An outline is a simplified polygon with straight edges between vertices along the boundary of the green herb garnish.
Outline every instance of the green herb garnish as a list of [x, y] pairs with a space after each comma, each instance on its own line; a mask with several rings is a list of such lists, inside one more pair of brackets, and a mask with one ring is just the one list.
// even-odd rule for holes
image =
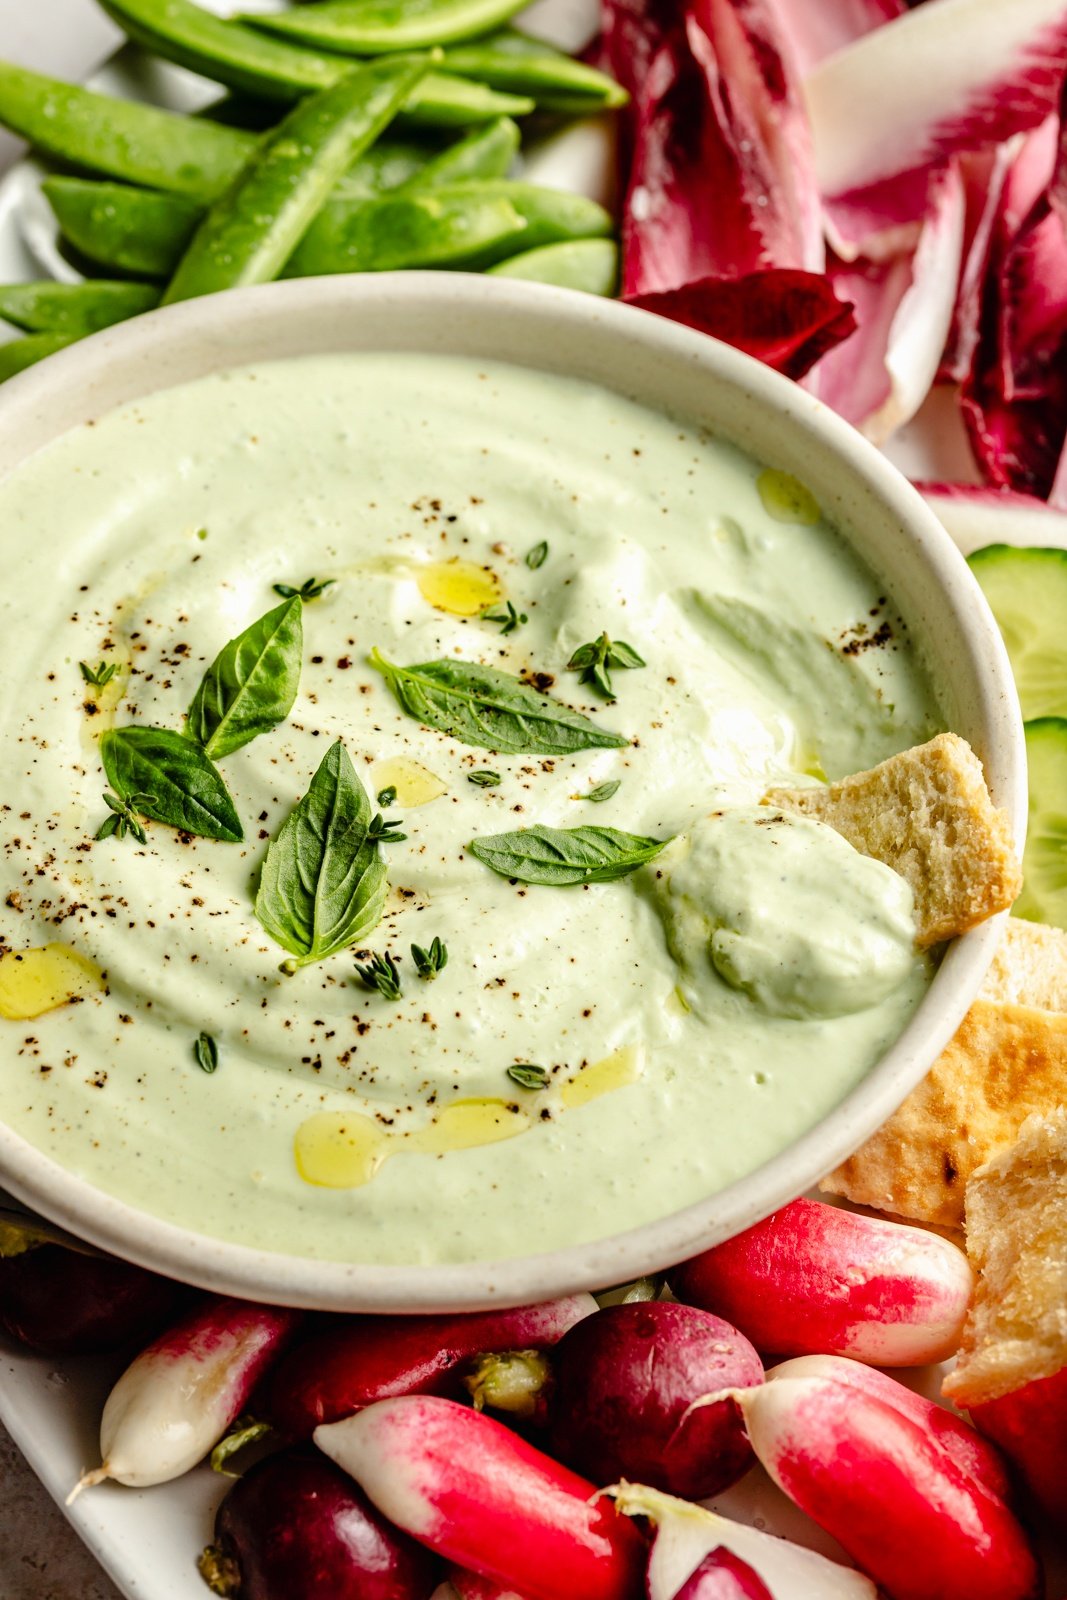
[[505, 609], [501, 611], [495, 611], [486, 610], [481, 613], [482, 620], [500, 624], [502, 635], [507, 635], [513, 632], [520, 626], [528, 623], [528, 616], [525, 612], [519, 613], [510, 600], [505, 603]]
[[518, 1063], [506, 1068], [507, 1076], [522, 1088], [533, 1091], [544, 1089], [549, 1084], [549, 1075], [545, 1067], [536, 1064]]
[[219, 1066], [219, 1051], [217, 1041], [207, 1031], [201, 1031], [194, 1045], [194, 1055], [198, 1065], [206, 1074], [214, 1074]]
[[296, 805], [267, 849], [254, 911], [263, 929], [295, 959], [283, 965], [288, 972], [325, 958], [362, 940], [380, 921], [386, 893], [386, 870], [376, 843], [370, 839], [370, 802], [340, 739], [326, 753], [304, 797]]
[[436, 936], [427, 950], [415, 944], [411, 944], [411, 954], [419, 977], [431, 980], [447, 965], [448, 957], [447, 946]]
[[286, 583], [275, 583], [272, 587], [275, 593], [285, 599], [298, 598], [305, 602], [313, 601], [319, 597], [327, 587], [335, 584], [337, 580], [331, 579], [319, 580], [311, 576], [298, 588]]
[[367, 989], [378, 991], [387, 1000], [398, 1001], [402, 994], [402, 983], [397, 963], [388, 951], [383, 955], [373, 954], [369, 962], [356, 963], [356, 970]]
[[113, 814], [105, 819], [95, 835], [95, 840], [103, 840], [112, 836], [122, 840], [129, 831], [141, 844], [147, 843], [145, 831], [137, 815], [138, 808], [145, 802], [151, 803], [153, 796], [133, 795], [123, 801], [113, 794], [105, 792], [103, 800]]
[[377, 803], [384, 811], [396, 801], [397, 795], [397, 788], [394, 786], [389, 786], [379, 791], [376, 797]]
[[537, 825], [531, 828], [472, 840], [468, 848], [480, 861], [505, 878], [532, 884], [558, 886], [615, 881], [655, 858], [668, 842], [625, 833], [614, 829], [591, 826], [560, 830]]
[[190, 834], [232, 842], [243, 840], [243, 829], [222, 776], [198, 743], [170, 730], [145, 727], [127, 727], [105, 731], [100, 740], [100, 756], [112, 790], [126, 806], [151, 819]]
[[104, 688], [114, 677], [118, 669], [117, 664], [100, 661], [96, 668], [91, 668], [87, 662], [81, 661], [79, 665], [82, 677], [86, 684], [99, 689]]
[[593, 803], [601, 803], [611, 798], [619, 789], [621, 785], [621, 779], [607, 781], [595, 787], [580, 798]]
[[514, 675], [474, 663], [446, 659], [402, 668], [388, 662], [376, 648], [369, 656], [370, 665], [382, 673], [402, 708], [417, 720], [466, 744], [510, 754], [523, 753], [567, 755], [586, 748], [626, 746], [625, 737], [599, 728], [590, 718], [529, 687]]
[[227, 1477], [234, 1478], [239, 1477], [241, 1473], [232, 1471], [227, 1464], [231, 1458], [248, 1446], [259, 1441], [274, 1431], [269, 1423], [245, 1415], [235, 1420], [229, 1431], [211, 1452], [210, 1463], [213, 1471]]
[[385, 818], [379, 813], [373, 817], [368, 830], [368, 839], [377, 843], [399, 842], [408, 839], [406, 833], [397, 831], [402, 819], [396, 818]]
[[547, 540], [542, 540], [527, 552], [525, 558], [525, 563], [530, 570], [537, 570], [542, 566], [547, 558], [549, 551], [549, 546]]
[[256, 621], [224, 647], [206, 672], [188, 711], [187, 735], [198, 742], [212, 759], [222, 759], [287, 718], [297, 695], [301, 672], [303, 643], [302, 602], [294, 596]]
[[578, 648], [567, 663], [568, 670], [580, 671], [580, 682], [592, 684], [600, 693], [609, 698], [615, 698], [610, 675], [610, 669], [631, 669], [644, 667], [646, 663], [633, 647], [621, 641], [612, 641], [604, 631], [597, 639]]
[[494, 771], [483, 769], [468, 773], [468, 781], [476, 786], [486, 788], [498, 785], [502, 780], [500, 774]]

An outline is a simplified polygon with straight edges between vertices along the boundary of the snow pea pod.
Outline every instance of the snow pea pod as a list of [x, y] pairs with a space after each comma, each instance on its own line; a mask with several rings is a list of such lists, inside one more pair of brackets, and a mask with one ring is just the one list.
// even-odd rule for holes
[[42, 332], [28, 335], [0, 345], [0, 383], [75, 342], [77, 336], [48, 332]]
[[225, 190], [258, 142], [253, 134], [134, 102], [110, 97], [0, 61], [0, 124], [29, 142], [37, 151], [84, 169], [209, 202]]
[[159, 193], [142, 188], [74, 178], [50, 177], [41, 185], [65, 238], [87, 259], [112, 271], [123, 271], [146, 277], [164, 278], [170, 275], [194, 235], [203, 215], [203, 208], [183, 196]]
[[[99, 0], [103, 8], [130, 39], [161, 57], [227, 86], [266, 99], [290, 102], [333, 85], [350, 69], [351, 63], [338, 55], [321, 53], [272, 37], [241, 22], [220, 18], [189, 0]], [[416, 87], [406, 109], [414, 122], [429, 126], [464, 126], [504, 115], [521, 115], [533, 109], [533, 101], [496, 92], [480, 83], [470, 83], [432, 72]]]
[[158, 289], [144, 284], [99, 281], [76, 284], [64, 284], [49, 281], [0, 286], [0, 318], [30, 334], [51, 333], [80, 338], [152, 309], [159, 301]]
[[[423, 162], [399, 187], [404, 193], [474, 180], [504, 178], [520, 148], [521, 136], [518, 126], [509, 118], [501, 118], [473, 131]], [[347, 179], [336, 193], [347, 192]]]
[[[520, 182], [498, 180], [450, 185], [432, 190], [426, 197], [446, 221], [449, 235], [458, 235], [465, 206], [481, 217], [496, 201], [510, 206], [521, 220], [520, 228], [485, 240], [440, 263], [480, 269], [514, 253], [570, 239], [610, 235], [613, 225], [611, 215], [595, 202], [583, 196]], [[285, 276], [309, 276], [378, 269], [378, 251], [390, 256], [390, 266], [415, 265], [406, 258], [411, 246], [410, 234], [421, 239], [426, 223], [425, 213], [404, 213], [399, 196], [391, 204], [384, 200], [354, 205], [341, 199], [331, 199], [319, 214], [286, 267]], [[384, 239], [390, 217], [403, 234], [399, 261], [394, 261]]]
[[619, 257], [618, 247], [613, 240], [597, 238], [558, 243], [527, 251], [499, 262], [487, 270], [493, 275], [534, 281], [608, 297], [615, 295], [618, 283]]
[[326, 208], [287, 264], [283, 276], [292, 277], [423, 268], [467, 268], [490, 252], [513, 253], [520, 248], [527, 229], [526, 221], [506, 198], [492, 192], [476, 199], [429, 191], [391, 196], [354, 206], [337, 203]]
[[564, 114], [581, 114], [623, 106], [629, 98], [625, 90], [610, 77], [532, 37], [514, 29], [504, 29], [493, 35], [445, 50], [444, 64], [447, 71], [474, 78], [494, 89], [532, 97], [540, 110]]
[[429, 65], [429, 55], [389, 57], [352, 70], [337, 84], [300, 102], [269, 137], [230, 191], [215, 203], [200, 226], [163, 297], [163, 305], [242, 285], [266, 282], [276, 277], [343, 174], [391, 122]]
[[283, 36], [347, 54], [367, 55], [437, 46], [475, 37], [500, 26], [527, 4], [529, 0], [322, 0], [313, 5], [273, 14], [249, 15], [243, 19], [258, 27]]

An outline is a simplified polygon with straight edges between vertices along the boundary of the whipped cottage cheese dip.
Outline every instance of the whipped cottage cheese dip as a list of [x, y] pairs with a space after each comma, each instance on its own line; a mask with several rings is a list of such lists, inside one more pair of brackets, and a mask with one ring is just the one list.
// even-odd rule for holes
[[[0, 483], [7, 579], [0, 602], [5, 780], [0, 825], [0, 1119], [66, 1168], [144, 1211], [227, 1241], [324, 1259], [408, 1264], [503, 1258], [594, 1239], [667, 1214], [750, 1172], [817, 1122], [863, 1077], [915, 1012], [932, 972], [915, 949], [908, 886], [820, 824], [758, 806], [766, 788], [857, 771], [937, 732], [943, 721], [922, 664], [889, 598], [804, 493], [728, 445], [593, 386], [532, 371], [447, 357], [344, 354], [226, 372], [130, 405], [60, 439]], [[94, 837], [108, 814], [98, 737], [110, 725], [180, 730], [205, 670], [226, 643], [310, 577], [334, 581], [304, 608], [301, 688], [289, 719], [218, 763], [244, 828], [241, 844], [188, 836], [147, 821], [145, 837]], [[358, 946], [290, 974], [253, 910], [264, 853], [336, 739], [406, 838], [381, 845], [389, 883], [383, 918]], [[372, 649], [398, 665], [457, 658], [515, 673], [629, 742], [558, 757], [476, 749], [413, 719], [367, 660]], [[554, 888], [509, 882], [469, 853], [470, 840], [535, 825], [609, 827], [671, 843], [650, 864], [615, 882]], [[611, 701], [566, 666], [576, 648], [604, 633], [629, 643], [646, 665], [614, 672]], [[355, 968], [368, 952], [395, 956], [403, 984], [398, 1001], [366, 989]], [[449, 961], [432, 981], [418, 977], [409, 951], [440, 938]], [[526, 1088], [507, 1075], [512, 1065], [543, 1066], [546, 1088]], [[194, 1050], [202, 1031], [217, 1044], [218, 1070], [205, 1073]], [[81, 662], [118, 669], [100, 689], [83, 681]], [[502, 618], [509, 601], [526, 620], [504, 633]], [[599, 804], [584, 796], [618, 779], [618, 789]]]

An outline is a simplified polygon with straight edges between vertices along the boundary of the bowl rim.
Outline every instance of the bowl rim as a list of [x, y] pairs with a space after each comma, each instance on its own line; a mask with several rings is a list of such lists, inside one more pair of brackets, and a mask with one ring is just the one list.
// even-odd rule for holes
[[[753, 1172], [687, 1207], [609, 1238], [501, 1260], [423, 1265], [370, 1265], [281, 1254], [206, 1236], [128, 1205], [67, 1170], [0, 1121], [0, 1180], [14, 1197], [90, 1243], [155, 1271], [219, 1292], [256, 1300], [340, 1311], [454, 1311], [515, 1304], [627, 1281], [675, 1263], [745, 1228], [795, 1197], [846, 1157], [897, 1108], [951, 1038], [977, 993], [1001, 935], [1003, 913], [952, 943], [913, 1021], [851, 1092], [811, 1129]], [[409, 272], [281, 282], [174, 305], [100, 332], [15, 377], [0, 392], [0, 442], [18, 420], [35, 414], [42, 428], [74, 405], [75, 421], [65, 420], [17, 461], [97, 412], [78, 399], [102, 373], [152, 364], [152, 358], [192, 340], [208, 343], [224, 329], [332, 311], [340, 318], [373, 317], [376, 308], [412, 313], [482, 312], [536, 326], [551, 322], [557, 335], [568, 328], [637, 346], [750, 396], [772, 418], [827, 445], [892, 513], [962, 630], [986, 728], [986, 772], [996, 802], [1006, 810], [1021, 849], [1027, 800], [1022, 723], [1008, 657], [992, 613], [960, 553], [921, 495], [873, 445], [810, 393], [735, 348], [640, 309], [545, 285], [462, 274]], [[560, 372], [559, 357], [539, 358], [532, 350], [527, 366]], [[136, 393], [145, 395], [174, 385], [147, 382]]]

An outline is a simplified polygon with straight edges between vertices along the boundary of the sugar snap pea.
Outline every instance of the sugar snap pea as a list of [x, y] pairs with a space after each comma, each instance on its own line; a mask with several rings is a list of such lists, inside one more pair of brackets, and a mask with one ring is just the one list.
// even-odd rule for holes
[[609, 297], [616, 293], [620, 256], [614, 240], [597, 238], [558, 243], [527, 251], [499, 262], [488, 270], [490, 274], [539, 282]]
[[503, 29], [493, 35], [445, 50], [444, 63], [446, 70], [475, 79], [499, 91], [529, 96], [536, 101], [538, 109], [563, 114], [580, 114], [622, 106], [628, 99], [626, 91], [610, 77], [556, 50], [544, 42], [514, 29]]
[[428, 67], [429, 55], [385, 57], [349, 71], [337, 84], [301, 101], [266, 140], [232, 188], [212, 206], [186, 251], [163, 297], [164, 305], [241, 285], [266, 282], [275, 278], [344, 173], [390, 123]]
[[[321, 53], [268, 35], [241, 22], [217, 17], [190, 0], [100, 0], [100, 4], [130, 39], [158, 55], [231, 88], [264, 98], [288, 102], [333, 85], [352, 65], [338, 54]], [[470, 83], [436, 72], [426, 75], [414, 91], [407, 111], [413, 121], [428, 126], [464, 126], [504, 115], [522, 115], [534, 108], [529, 98], [500, 94], [480, 83]]]
[[478, 198], [429, 190], [383, 198], [354, 206], [338, 203], [329, 205], [309, 231], [284, 270], [285, 277], [425, 268], [465, 268], [490, 253], [510, 254], [520, 249], [528, 227], [525, 220], [505, 196], [491, 191]]
[[0, 61], [0, 124], [29, 142], [39, 152], [83, 169], [211, 202], [229, 185], [255, 146], [256, 137], [245, 132], [101, 94]]
[[0, 345], [0, 383], [75, 342], [77, 336], [51, 332], [43, 332], [27, 335]]
[[42, 186], [66, 240], [87, 259], [111, 271], [121, 271], [155, 279], [169, 276], [192, 238], [203, 215], [203, 208], [185, 197], [125, 185], [63, 177], [49, 177]]
[[258, 27], [331, 50], [360, 55], [430, 47], [478, 36], [496, 28], [524, 7], [529, 0], [320, 0], [316, 4], [273, 14], [250, 15], [243, 19]]
[[[501, 118], [474, 130], [428, 159], [399, 186], [405, 193], [472, 180], [502, 178], [507, 174], [519, 150], [521, 139], [519, 127], [509, 118]], [[337, 194], [347, 191], [346, 179]]]
[[[611, 215], [594, 201], [579, 195], [520, 182], [499, 180], [449, 185], [431, 190], [427, 197], [436, 206], [436, 213], [404, 212], [397, 197], [390, 210], [387, 200], [353, 204], [342, 199], [331, 199], [317, 217], [286, 267], [285, 276], [314, 276], [342, 272], [383, 269], [377, 263], [379, 249], [391, 255], [384, 240], [388, 219], [392, 219], [406, 237], [401, 255], [412, 245], [409, 235], [421, 237], [430, 227], [430, 214], [446, 219], [449, 236], [460, 237], [464, 206], [482, 216], [495, 200], [509, 204], [522, 220], [520, 229], [456, 252], [455, 262], [469, 268], [482, 268], [516, 252], [566, 240], [609, 235], [613, 227]], [[390, 266], [415, 265], [416, 261], [390, 260]]]
[[145, 284], [100, 281], [77, 284], [63, 284], [49, 281], [0, 286], [0, 319], [31, 334], [48, 333], [82, 337], [152, 309], [158, 303], [158, 290]]

